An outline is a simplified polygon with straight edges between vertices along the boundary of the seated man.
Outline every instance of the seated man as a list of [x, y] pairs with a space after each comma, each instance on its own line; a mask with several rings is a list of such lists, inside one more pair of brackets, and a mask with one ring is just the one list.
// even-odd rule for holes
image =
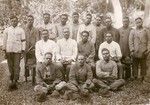
[[64, 28], [63, 31], [64, 38], [61, 39], [57, 41], [58, 46], [59, 50], [58, 53], [59, 51], [58, 57], [57, 55], [57, 60], [58, 60], [57, 64], [61, 67], [65, 82], [66, 81], [68, 81], [68, 77], [71, 63], [75, 61], [76, 60], [77, 52], [77, 42], [74, 40], [70, 38], [69, 39], [70, 33], [69, 28]]
[[65, 82], [62, 81], [63, 77], [62, 78], [62, 74], [61, 72], [57, 67], [52, 61], [52, 53], [48, 52], [46, 54], [45, 52], [44, 58], [44, 62], [40, 63], [38, 63], [37, 68], [37, 73], [36, 80], [37, 84], [34, 88], [34, 90], [36, 93], [37, 96], [38, 94], [37, 101], [41, 101], [40, 102], [45, 100], [47, 92], [48, 93], [52, 93], [52, 95], [59, 95], [59, 92], [65, 83]]
[[108, 49], [104, 48], [103, 47], [101, 54], [102, 52], [103, 59], [98, 61], [97, 60], [96, 67], [96, 71], [97, 79], [93, 79], [93, 83], [95, 84], [95, 87], [99, 89], [100, 88], [101, 88], [103, 89], [99, 90], [99, 93], [103, 96], [110, 96], [109, 91], [110, 90], [114, 91], [118, 89], [120, 87], [125, 84], [125, 81], [122, 79], [117, 79], [118, 74], [117, 76], [118, 71], [117, 69], [117, 65], [114, 61], [110, 59], [110, 53]]
[[103, 59], [102, 54], [103, 53], [101, 53], [103, 48], [107, 48], [110, 52], [110, 54], [111, 60], [115, 61], [117, 63], [118, 71], [118, 78], [123, 78], [123, 67], [120, 60], [121, 60], [122, 56], [121, 50], [119, 44], [117, 42], [113, 41], [113, 37], [111, 33], [108, 33], [105, 35], [106, 41], [102, 43], [99, 47], [99, 55], [98, 55], [100, 60], [102, 60]]
[[78, 55], [77, 62], [73, 65], [71, 67], [69, 75], [69, 81], [66, 85], [66, 87], [65, 85], [66, 89], [65, 93], [63, 97], [65, 99], [74, 98], [78, 98], [76, 97], [80, 94], [82, 96], [88, 96], [89, 94], [89, 90], [93, 88], [91, 87], [94, 87], [94, 84], [92, 82], [93, 75], [91, 69], [91, 67], [85, 63], [85, 57], [82, 55]]
[[95, 49], [94, 44], [90, 41], [88, 41], [89, 36], [89, 32], [88, 31], [84, 31], [81, 33], [81, 37], [82, 39], [78, 44], [78, 54], [84, 55], [84, 56], [86, 59], [86, 63], [90, 65], [92, 69], [93, 75], [95, 78], [95, 61], [94, 63]]

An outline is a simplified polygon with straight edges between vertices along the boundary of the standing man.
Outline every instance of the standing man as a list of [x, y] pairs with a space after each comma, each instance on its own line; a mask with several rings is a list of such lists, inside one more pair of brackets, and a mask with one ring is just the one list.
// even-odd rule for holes
[[57, 51], [58, 47], [56, 43], [53, 41], [49, 39], [49, 31], [45, 29], [44, 28], [41, 32], [41, 41], [40, 39], [37, 43], [36, 41], [35, 50], [35, 54], [37, 62], [38, 63], [42, 63], [44, 60], [44, 55], [46, 52], [50, 52], [54, 55], [53, 56], [52, 60], [55, 61], [56, 59], [57, 54], [58, 52]]
[[142, 18], [139, 17], [135, 19], [136, 27], [136, 29], [135, 29], [130, 32], [129, 41], [130, 54], [133, 59], [132, 72], [133, 70], [132, 74], [135, 80], [136, 79], [138, 78], [138, 74], [139, 66], [140, 65], [141, 70], [140, 75], [141, 73], [141, 77], [142, 81], [143, 79], [146, 74], [146, 63], [148, 43], [148, 34], [145, 28], [143, 28], [143, 22]]
[[73, 40], [77, 40], [77, 34], [79, 27], [79, 16], [78, 12], [74, 12], [72, 15], [72, 19], [73, 23], [72, 21], [70, 28], [71, 26], [71, 34], [70, 38], [75, 39]]
[[78, 44], [78, 54], [80, 54], [84, 56], [86, 60], [86, 63], [90, 65], [92, 69], [93, 74], [94, 78], [96, 76], [95, 73], [95, 64], [94, 60], [95, 54], [95, 49], [94, 44], [90, 41], [88, 41], [89, 36], [89, 32], [88, 31], [84, 31], [81, 33], [81, 37], [82, 39]]
[[64, 80], [67, 81], [68, 81], [69, 78], [68, 77], [70, 69], [70, 65], [74, 62], [76, 61], [77, 53], [78, 53], [77, 46], [77, 42], [74, 40], [70, 38], [68, 37], [70, 37], [70, 33], [69, 28], [64, 28], [63, 31], [63, 36], [65, 37], [57, 41], [57, 44], [59, 48], [59, 52], [58, 56], [59, 54], [58, 59], [57, 57], [59, 68], [61, 65], [63, 76], [64, 76]]
[[26, 80], [27, 82], [27, 78], [29, 75], [29, 70], [33, 69], [32, 66], [36, 64], [35, 51], [35, 45], [36, 43], [39, 39], [39, 33], [38, 29], [36, 29], [33, 25], [34, 21], [34, 17], [32, 15], [28, 15], [27, 19], [27, 23], [25, 28], [26, 42], [26, 47], [24, 59], [25, 59], [25, 74]]
[[68, 19], [68, 15], [66, 14], [62, 14], [60, 17], [60, 23], [56, 25], [57, 36], [58, 38], [56, 39], [62, 39], [63, 37], [63, 28], [67, 28], [65, 27], [69, 28], [69, 25], [67, 23]]
[[109, 58], [111, 58], [110, 53], [110, 52], [107, 48], [103, 48], [101, 51], [103, 59], [102, 59], [98, 61], [97, 60], [96, 67], [96, 71], [97, 79], [93, 79], [93, 83], [95, 84], [96, 88], [100, 89], [99, 90], [99, 94], [105, 97], [109, 97], [110, 96], [109, 91], [110, 90], [114, 91], [118, 90], [118, 88], [124, 85], [125, 81], [122, 79], [118, 79], [118, 74], [117, 65], [114, 61]]
[[129, 38], [130, 32], [132, 29], [133, 28], [129, 27], [129, 21], [130, 23], [129, 18], [130, 17], [124, 17], [123, 20], [123, 28], [122, 26], [119, 30], [120, 38], [120, 42], [119, 43], [121, 50], [122, 54], [122, 58], [121, 61], [123, 65], [125, 72], [125, 77], [126, 79], [131, 77], [131, 66], [130, 68], [131, 62], [130, 56], [129, 43]]
[[107, 48], [110, 52], [110, 54], [111, 60], [115, 61], [117, 63], [118, 69], [118, 77], [120, 78], [124, 78], [122, 77], [123, 75], [123, 69], [120, 59], [121, 61], [122, 55], [121, 50], [119, 44], [117, 42], [113, 41], [113, 37], [112, 34], [109, 33], [105, 35], [106, 41], [102, 43], [99, 47], [99, 58], [100, 60], [103, 59], [102, 53], [101, 53], [103, 48]]
[[49, 39], [54, 40], [52, 41], [56, 41], [57, 36], [56, 29], [55, 25], [53, 25], [50, 19], [50, 14], [48, 13], [44, 13], [43, 15], [43, 19], [44, 21], [42, 25], [39, 27], [42, 29], [47, 29], [49, 32]]
[[96, 15], [96, 20], [95, 18], [96, 22], [95, 24], [96, 30], [96, 37], [95, 50], [95, 60], [98, 60], [98, 52], [99, 46], [102, 42], [103, 44], [103, 37], [101, 35], [101, 31], [104, 27], [102, 23], [102, 20], [100, 15]]
[[79, 29], [77, 35], [77, 42], [80, 42], [82, 40], [81, 35], [82, 32], [84, 31], [88, 31], [89, 33], [89, 39], [94, 45], [96, 41], [96, 30], [95, 26], [91, 23], [92, 19], [92, 15], [90, 14], [86, 14], [86, 18], [83, 25], [82, 23], [79, 27]]
[[[119, 31], [115, 28], [112, 26], [112, 21], [111, 17], [107, 17], [105, 20], [106, 27], [102, 29], [100, 33], [101, 33], [100, 37], [101, 35], [100, 39], [101, 37], [102, 39], [103, 40], [99, 39], [100, 40], [103, 42], [105, 41], [105, 34], [109, 33], [112, 34], [113, 40], [118, 43], [119, 43], [120, 37]], [[99, 44], [100, 44], [100, 43], [99, 42]]]
[[13, 15], [10, 19], [11, 23], [11, 26], [5, 29], [4, 32], [4, 44], [3, 49], [6, 53], [8, 64], [8, 66], [10, 74], [10, 84], [9, 88], [10, 90], [13, 89], [17, 89], [17, 81], [19, 80], [20, 68], [20, 64], [21, 54], [24, 53], [25, 49], [25, 33], [23, 29], [18, 26], [18, 18], [14, 16]]
[[66, 86], [68, 90], [66, 90], [64, 95], [63, 98], [66, 99], [71, 99], [69, 98], [73, 99], [72, 98], [74, 99], [79, 98], [79, 94], [81, 96], [87, 96], [89, 95], [89, 91], [94, 87], [94, 84], [92, 82], [93, 75], [92, 74], [91, 67], [87, 64], [85, 62], [85, 57], [82, 55], [78, 55], [77, 60], [77, 62], [73, 65], [71, 67], [69, 75], [69, 81], [66, 85]]

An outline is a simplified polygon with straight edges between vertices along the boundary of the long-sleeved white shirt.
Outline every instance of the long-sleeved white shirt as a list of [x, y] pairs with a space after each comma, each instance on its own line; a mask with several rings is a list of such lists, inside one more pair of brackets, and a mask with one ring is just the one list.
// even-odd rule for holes
[[81, 38], [81, 33], [84, 31], [88, 31], [89, 33], [89, 41], [90, 41], [95, 44], [96, 38], [96, 29], [94, 25], [92, 24], [90, 24], [86, 26], [85, 24], [81, 24], [79, 27], [77, 35], [77, 40], [78, 44], [82, 39]]
[[53, 54], [53, 58], [51, 59], [55, 60], [58, 53], [58, 50], [57, 52], [58, 47], [56, 43], [55, 42], [51, 40], [47, 40], [46, 42], [43, 40], [39, 40], [41, 41], [36, 42], [35, 49], [35, 55], [38, 63], [39, 62], [43, 62], [44, 60], [44, 54], [48, 52], [51, 52]]
[[101, 52], [103, 48], [107, 48], [110, 52], [110, 56], [112, 57], [116, 57], [114, 56], [121, 58], [122, 56], [121, 50], [119, 44], [117, 43], [118, 42], [112, 41], [110, 44], [105, 41], [105, 42], [102, 43], [99, 47], [99, 52], [98, 53], [99, 59], [103, 59], [102, 54]]
[[5, 49], [7, 53], [8, 52], [21, 53], [22, 50], [25, 50], [25, 43], [26, 45], [25, 40], [25, 33], [23, 29], [21, 27], [17, 26], [15, 27], [11, 26], [7, 28], [4, 30], [4, 40], [3, 45], [4, 43], [3, 47], [4, 51]]
[[57, 42], [59, 49], [59, 55], [57, 59], [57, 60], [62, 59], [71, 60], [71, 59], [75, 61], [75, 60], [77, 56], [77, 51], [78, 53], [77, 48], [77, 42], [74, 40], [70, 38], [66, 40], [67, 39], [63, 38], [57, 41]]

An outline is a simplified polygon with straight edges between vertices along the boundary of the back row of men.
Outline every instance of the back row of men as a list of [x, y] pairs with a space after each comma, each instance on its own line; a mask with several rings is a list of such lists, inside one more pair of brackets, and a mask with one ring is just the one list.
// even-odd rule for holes
[[[142, 24], [143, 22], [142, 18], [139, 17], [135, 19], [136, 26], [135, 30], [129, 27], [129, 18], [124, 16], [123, 21], [123, 27], [119, 29], [115, 29], [112, 25], [112, 21], [110, 17], [106, 17], [105, 22], [106, 26], [101, 25], [101, 18], [98, 14], [96, 17], [96, 24], [94, 25], [91, 23], [92, 19], [92, 15], [87, 13], [84, 23], [82, 24], [79, 23], [79, 14], [75, 11], [72, 16], [74, 22], [69, 25], [67, 24], [68, 16], [67, 14], [62, 14], [60, 18], [61, 22], [55, 26], [50, 23], [50, 14], [46, 13], [43, 15], [44, 19], [44, 22], [40, 29], [36, 29], [33, 25], [34, 21], [34, 17], [31, 15], [28, 16], [28, 21], [26, 25], [22, 28], [18, 26], [18, 20], [15, 16], [10, 18], [12, 25], [4, 30], [4, 44], [3, 49], [6, 53], [10, 74], [10, 82], [16, 85], [17, 81], [19, 78], [19, 74], [20, 68], [19, 66], [21, 57], [21, 53], [24, 53], [25, 63], [25, 68], [30, 68], [33, 64], [37, 63], [37, 68], [43, 69], [41, 65], [44, 61], [46, 55], [52, 55], [52, 61], [56, 63], [56, 65], [62, 73], [63, 81], [69, 81], [70, 70], [70, 66], [76, 61], [77, 55], [83, 56], [83, 58], [90, 67], [92, 69], [92, 73], [94, 78], [98, 78], [98, 75], [101, 75], [102, 77], [114, 75], [121, 79], [123, 83], [122, 78], [131, 78], [131, 73], [135, 80], [138, 76], [138, 68], [140, 64], [141, 70], [141, 74], [142, 80], [146, 74], [146, 65], [147, 57], [149, 53], [150, 49], [148, 31], [147, 29], [143, 28]], [[76, 65], [73, 70], [79, 69], [80, 72], [76, 73], [75, 71], [74, 73], [79, 75], [77, 77], [83, 76], [84, 72], [82, 72], [83, 67], [79, 67]], [[40, 81], [44, 78], [42, 72], [37, 71], [40, 79]], [[48, 74], [48, 77], [55, 74], [48, 73], [50, 68], [46, 67]], [[130, 68], [131, 62], [132, 57], [132, 74]], [[118, 71], [114, 70], [116, 69], [115, 63], [117, 65]], [[96, 64], [96, 66], [94, 62], [100, 59]], [[105, 86], [102, 82], [102, 86], [109, 88], [109, 87]], [[95, 83], [98, 82], [95, 80], [91, 80]], [[81, 60], [81, 58], [78, 56], [78, 60]], [[104, 59], [106, 55], [107, 60]], [[51, 54], [47, 53], [51, 51]], [[110, 71], [112, 73], [106, 73]]]

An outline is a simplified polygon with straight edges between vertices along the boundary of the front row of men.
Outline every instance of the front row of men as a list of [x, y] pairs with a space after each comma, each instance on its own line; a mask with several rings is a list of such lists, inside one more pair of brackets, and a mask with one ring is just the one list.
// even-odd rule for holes
[[119, 79], [118, 76], [118, 72], [117, 65], [114, 61], [110, 59], [110, 53], [108, 49], [104, 48], [103, 48], [101, 53], [102, 53], [103, 60], [99, 60], [96, 64], [96, 72], [97, 78], [93, 78], [93, 74], [90, 66], [86, 63], [86, 59], [84, 55], [79, 54], [77, 58], [77, 61], [71, 66], [69, 74], [69, 78], [68, 82], [65, 82], [63, 78], [63, 75], [56, 62], [52, 62], [52, 60], [53, 54], [49, 52], [45, 53], [44, 58], [44, 62], [37, 65], [37, 77], [36, 75], [37, 84], [34, 89], [35, 92], [37, 96], [37, 100], [39, 101], [43, 101], [46, 99], [46, 95], [49, 94], [56, 97], [61, 96], [65, 99], [76, 99], [80, 97], [81, 96], [85, 97], [89, 96], [89, 93], [94, 90], [97, 90], [99, 94], [105, 97], [109, 97], [111, 95], [110, 92], [111, 91], [115, 91], [125, 84], [125, 82], [123, 79]]

